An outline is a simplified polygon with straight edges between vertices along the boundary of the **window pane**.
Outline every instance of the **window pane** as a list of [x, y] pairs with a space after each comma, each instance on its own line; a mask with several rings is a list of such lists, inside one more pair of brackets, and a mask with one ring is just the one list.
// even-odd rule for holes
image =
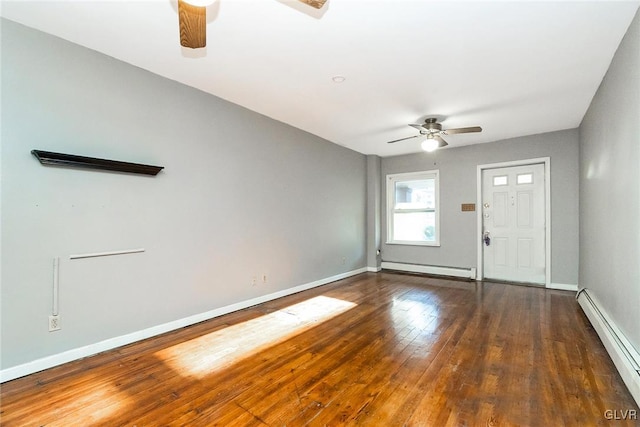
[[506, 176], [497, 176], [493, 177], [493, 185], [496, 186], [503, 186], [508, 184], [508, 177]]
[[435, 208], [435, 179], [424, 179], [426, 180], [408, 181], [400, 181], [395, 183], [395, 209], [431, 209]]
[[525, 174], [521, 174], [517, 175], [517, 184], [529, 184], [533, 183], [533, 174], [531, 173], [527, 173]]
[[435, 212], [416, 212], [400, 213], [396, 212], [394, 215], [394, 240], [405, 241], [415, 241], [436, 242], [435, 227]]

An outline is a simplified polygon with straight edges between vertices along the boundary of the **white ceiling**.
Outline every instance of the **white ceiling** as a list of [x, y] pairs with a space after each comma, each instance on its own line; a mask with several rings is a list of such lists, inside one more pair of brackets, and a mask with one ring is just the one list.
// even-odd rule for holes
[[[207, 48], [195, 51], [179, 46], [177, 0], [117, 1], [63, 1], [2, 1], [2, 16], [95, 50], [163, 76], [197, 88], [362, 153], [388, 156], [421, 151], [418, 138], [389, 145], [387, 141], [418, 134], [408, 123], [422, 122], [426, 117], [437, 116], [445, 128], [483, 126], [483, 133], [446, 136], [452, 147], [577, 127], [639, 5], [639, 1], [479, 2], [396, 0], [329, 0], [319, 13], [303, 4], [282, 0], [217, 0], [207, 8]], [[332, 76], [345, 76], [344, 83], [333, 83]]]

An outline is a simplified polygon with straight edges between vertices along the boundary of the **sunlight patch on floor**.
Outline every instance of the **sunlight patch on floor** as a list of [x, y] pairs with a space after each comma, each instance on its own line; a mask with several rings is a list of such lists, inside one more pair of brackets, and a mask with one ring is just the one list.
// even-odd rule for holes
[[203, 376], [230, 365], [259, 351], [284, 341], [355, 307], [355, 303], [325, 296], [318, 296], [266, 315], [213, 332], [160, 351], [154, 354], [182, 375]]
[[47, 414], [48, 419], [44, 420], [30, 420], [34, 425], [65, 426], [69, 426], [68, 417], [70, 417], [80, 425], [94, 425], [107, 419], [115, 413], [122, 411], [124, 407], [130, 403], [130, 396], [120, 391], [117, 386], [101, 384], [97, 378], [95, 387], [82, 393], [73, 393], [73, 398], [50, 404], [50, 408]]

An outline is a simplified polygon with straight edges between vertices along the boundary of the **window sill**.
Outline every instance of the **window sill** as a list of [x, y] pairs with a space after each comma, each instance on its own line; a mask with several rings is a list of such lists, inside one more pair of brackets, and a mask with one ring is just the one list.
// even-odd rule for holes
[[438, 247], [440, 247], [441, 246], [439, 242], [428, 242], [406, 241], [386, 241], [385, 243], [389, 245], [395, 245], [416, 246]]

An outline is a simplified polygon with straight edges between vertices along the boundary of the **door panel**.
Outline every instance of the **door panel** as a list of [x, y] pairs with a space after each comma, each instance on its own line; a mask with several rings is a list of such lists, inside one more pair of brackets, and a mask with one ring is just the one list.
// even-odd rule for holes
[[518, 192], [517, 201], [517, 222], [518, 228], [532, 228], [532, 207], [533, 209], [532, 200], [532, 192], [528, 191], [529, 192]]
[[502, 280], [545, 284], [545, 216], [546, 212], [545, 201], [545, 164], [530, 165], [482, 170], [482, 199], [483, 233], [487, 233], [490, 239], [489, 245], [483, 244], [483, 261], [484, 277]]
[[494, 264], [497, 266], [507, 266], [508, 262], [508, 238], [494, 238], [494, 249], [495, 255]]
[[493, 216], [493, 228], [506, 227], [507, 225], [508, 214], [507, 209], [507, 204], [508, 192], [494, 192], [493, 195], [494, 215]]
[[524, 238], [518, 238], [518, 252], [517, 264], [519, 268], [529, 268], [533, 265], [532, 258], [533, 253], [532, 248], [532, 239]]

